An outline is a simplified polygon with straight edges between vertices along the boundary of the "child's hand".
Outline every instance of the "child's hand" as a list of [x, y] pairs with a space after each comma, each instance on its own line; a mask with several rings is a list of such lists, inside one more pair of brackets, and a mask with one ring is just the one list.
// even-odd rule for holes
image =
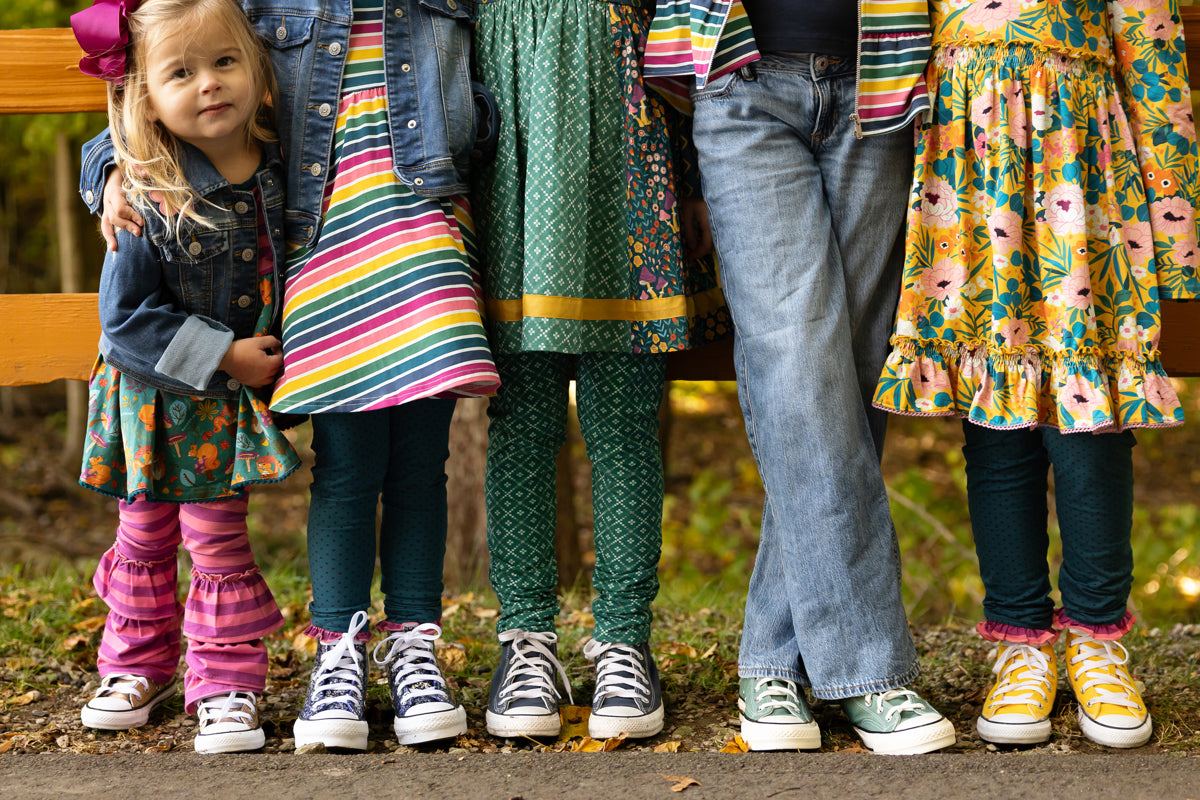
[[257, 388], [270, 384], [282, 367], [282, 356], [280, 352], [281, 341], [273, 336], [262, 336], [250, 338], [234, 340], [218, 367], [246, 386]]
[[140, 236], [144, 221], [141, 216], [128, 202], [122, 189], [123, 175], [119, 169], [112, 169], [105, 184], [101, 217], [101, 231], [109, 250], [117, 251], [116, 229], [122, 229], [135, 236]]
[[679, 219], [684, 249], [685, 259], [694, 260], [712, 253], [713, 244], [706, 203], [701, 198], [688, 198], [682, 200], [680, 204]]

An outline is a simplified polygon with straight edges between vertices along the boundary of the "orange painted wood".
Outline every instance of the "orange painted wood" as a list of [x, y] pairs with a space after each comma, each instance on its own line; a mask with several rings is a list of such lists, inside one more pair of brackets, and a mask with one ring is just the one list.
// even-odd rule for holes
[[91, 294], [64, 294], [0, 295], [0, 385], [23, 385], [44, 383], [60, 379], [87, 380], [96, 357], [100, 330], [98, 315], [98, 295]]
[[0, 114], [102, 111], [106, 109], [106, 86], [105, 81], [81, 74], [78, 63], [83, 54], [69, 28], [0, 31], [0, 104]]

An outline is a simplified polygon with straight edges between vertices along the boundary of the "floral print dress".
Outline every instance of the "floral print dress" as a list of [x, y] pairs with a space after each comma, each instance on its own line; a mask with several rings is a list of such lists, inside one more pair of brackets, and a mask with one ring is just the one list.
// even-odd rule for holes
[[903, 285], [891, 353], [876, 391], [875, 405], [904, 414], [958, 416], [995, 429], [1052, 426], [1066, 432], [1178, 425], [1183, 411], [1159, 360], [1160, 299], [1198, 297], [1196, 212], [1200, 179], [1181, 22], [1175, 0], [938, 0], [930, 3], [934, 51], [926, 74], [934, 109], [918, 131]]

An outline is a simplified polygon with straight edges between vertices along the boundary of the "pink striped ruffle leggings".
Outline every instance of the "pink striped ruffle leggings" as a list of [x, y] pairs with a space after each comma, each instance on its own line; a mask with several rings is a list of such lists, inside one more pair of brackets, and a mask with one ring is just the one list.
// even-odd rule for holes
[[[140, 500], [119, 503], [119, 525], [114, 546], [102, 556], [94, 577], [94, 586], [109, 608], [97, 661], [99, 674], [132, 673], [165, 685], [173, 679], [181, 652], [181, 633], [189, 639], [186, 657], [185, 698], [187, 713], [194, 713], [199, 699], [236, 690], [261, 694], [266, 685], [267, 653], [261, 638], [284, 624], [274, 599], [253, 558], [247, 534], [245, 492], [240, 497], [200, 504], [180, 504]], [[177, 594], [177, 550], [181, 542], [192, 558], [191, 582], [185, 604], [180, 605]]]

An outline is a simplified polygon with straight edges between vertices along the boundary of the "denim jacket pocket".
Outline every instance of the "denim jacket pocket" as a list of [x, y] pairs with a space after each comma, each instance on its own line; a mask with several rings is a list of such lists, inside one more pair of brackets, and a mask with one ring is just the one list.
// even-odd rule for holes
[[194, 229], [184, 234], [181, 240], [176, 240], [173, 232], [168, 232], [162, 242], [155, 242], [160, 246], [164, 256], [177, 271], [180, 299], [192, 312], [208, 316], [216, 316], [216, 312], [222, 309], [230, 294], [229, 277], [231, 266], [229, 232], [221, 230]]
[[467, 21], [473, 21], [475, 5], [474, 0], [419, 0], [421, 6], [442, 16], [455, 18]]

